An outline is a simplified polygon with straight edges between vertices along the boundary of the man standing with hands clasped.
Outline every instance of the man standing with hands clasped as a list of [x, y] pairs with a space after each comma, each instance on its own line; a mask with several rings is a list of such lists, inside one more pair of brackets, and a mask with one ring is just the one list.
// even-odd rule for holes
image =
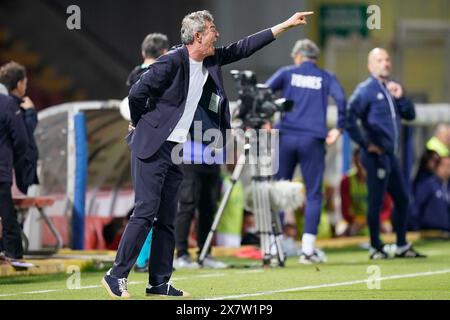
[[[104, 277], [102, 283], [112, 297], [128, 298], [127, 278], [150, 229], [153, 225], [153, 238], [150, 256], [149, 283], [146, 289], [146, 295], [185, 296], [184, 292], [173, 287], [169, 282], [171, 276], [175, 243], [174, 234], [174, 224], [178, 201], [178, 190], [184, 174], [171, 158], [174, 147], [185, 142], [194, 117], [202, 122], [204, 130], [215, 129], [220, 131], [224, 140], [226, 130], [230, 128], [230, 114], [220, 67], [247, 57], [271, 42], [285, 31], [296, 26], [306, 24], [306, 17], [313, 12], [297, 12], [287, 20], [271, 28], [256, 33], [226, 47], [213, 47], [219, 36], [212, 15], [207, 11], [192, 12], [183, 18], [181, 29], [182, 45], [176, 47], [156, 60], [132, 87], [129, 96], [129, 105], [134, 128], [126, 138], [131, 151], [135, 195], [135, 209], [126, 228], [120, 243], [114, 264]], [[207, 107], [199, 105], [200, 98], [209, 99], [210, 103]]]
[[[415, 109], [413, 103], [405, 97], [402, 85], [390, 80], [391, 62], [388, 52], [380, 48], [375, 48], [368, 55], [368, 68], [371, 75], [367, 80], [357, 86], [348, 104], [347, 129], [352, 139], [362, 147], [361, 160], [367, 172], [368, 196], [368, 211], [367, 215], [371, 242], [370, 259], [386, 259], [390, 256], [384, 251], [380, 236], [380, 212], [386, 190], [390, 193], [394, 201], [395, 209], [393, 220], [397, 241], [396, 258], [417, 258], [425, 256], [415, 251], [406, 239], [408, 209], [410, 210], [408, 193], [397, 155], [399, 150], [399, 139], [401, 119], [411, 120], [415, 119]], [[357, 122], [360, 118], [364, 133], [360, 129]]]

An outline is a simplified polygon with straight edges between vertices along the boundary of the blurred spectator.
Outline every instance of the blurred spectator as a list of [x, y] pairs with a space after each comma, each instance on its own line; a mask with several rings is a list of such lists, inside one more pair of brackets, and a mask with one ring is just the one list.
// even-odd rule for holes
[[134, 207], [130, 209], [125, 217], [118, 217], [112, 218], [110, 222], [103, 227], [102, 234], [106, 244], [107, 249], [112, 250], [117, 250], [120, 241], [125, 228], [132, 213], [133, 213]]
[[130, 89], [133, 84], [138, 81], [141, 75], [146, 71], [147, 71], [149, 66], [156, 61], [157, 58], [167, 52], [169, 48], [169, 44], [167, 36], [163, 34], [159, 33], [151, 33], [146, 36], [143, 41], [141, 45], [141, 52], [143, 60], [143, 63], [135, 67], [129, 75], [127, 79], [126, 86]]
[[437, 166], [440, 158], [439, 154], [435, 151], [426, 149], [420, 159], [419, 166], [415, 177], [413, 183], [413, 193], [415, 193], [417, 186], [425, 180], [433, 175], [434, 175]]
[[103, 228], [103, 236], [108, 250], [117, 250], [121, 238], [124, 230], [128, 221], [125, 217], [121, 217], [114, 218], [107, 224]]
[[414, 229], [426, 230], [427, 229], [450, 231], [450, 188], [449, 184], [450, 174], [450, 156], [446, 156], [441, 158], [438, 162], [435, 175], [432, 176], [426, 179], [417, 185], [415, 195], [415, 204], [411, 224]]
[[[347, 228], [343, 233], [350, 236], [358, 234], [367, 226], [367, 220], [366, 216], [368, 208], [367, 174], [360, 160], [360, 150], [358, 147], [353, 153], [353, 162], [354, 166], [342, 180], [340, 189], [341, 191], [341, 204], [343, 217], [347, 224]], [[387, 192], [384, 198], [380, 216], [381, 226], [381, 232], [392, 232], [392, 227], [390, 221], [391, 214], [393, 207], [393, 203], [391, 198]]]
[[257, 234], [256, 223], [254, 214], [250, 211], [244, 210], [244, 216], [243, 225], [242, 236], [241, 245], [254, 245], [259, 246], [260, 244], [260, 240]]
[[450, 147], [450, 126], [447, 124], [439, 124], [437, 128], [434, 137], [430, 138], [426, 144], [426, 149], [428, 150], [435, 151], [440, 157], [445, 157], [450, 155], [449, 145]]
[[[126, 84], [129, 90], [131, 89], [132, 85], [136, 83], [140, 78], [142, 74], [146, 72], [149, 68], [159, 57], [167, 52], [169, 48], [169, 43], [166, 35], [159, 33], [151, 33], [146, 36], [141, 45], [141, 52], [143, 59], [143, 63], [137, 66], [132, 70], [127, 79]], [[129, 107], [128, 96], [121, 102], [120, 112], [124, 118], [131, 122], [130, 126], [136, 126], [142, 114], [143, 114], [147, 111], [147, 107], [138, 110], [134, 109], [132, 115]]]
[[[175, 221], [175, 235], [177, 254], [174, 264], [175, 269], [190, 268], [197, 268], [199, 264], [191, 259], [188, 249], [188, 243], [190, 227], [196, 212], [198, 210], [197, 229], [198, 252], [202, 249], [212, 225], [217, 208], [217, 201], [219, 197], [220, 179], [220, 171], [221, 169], [219, 164], [206, 164], [201, 162], [197, 164], [182, 164], [184, 175], [180, 188], [179, 205]], [[213, 268], [225, 268], [225, 264], [214, 259], [209, 253], [203, 261], [202, 267]], [[205, 150], [199, 142], [197, 147], [187, 148], [183, 148], [183, 157], [187, 157], [199, 155], [204, 152], [196, 154], [196, 150]], [[185, 144], [196, 143], [198, 142], [188, 140]], [[191, 149], [192, 153], [185, 151]]]

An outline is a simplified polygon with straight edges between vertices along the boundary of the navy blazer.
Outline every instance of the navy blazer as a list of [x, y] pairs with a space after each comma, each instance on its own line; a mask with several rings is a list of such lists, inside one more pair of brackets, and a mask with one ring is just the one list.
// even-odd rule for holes
[[[22, 158], [14, 163], [14, 168], [16, 180], [16, 184], [18, 188], [22, 193], [27, 194], [29, 186], [40, 183], [37, 175], [37, 165], [39, 157], [39, 153], [36, 141], [34, 135], [35, 130], [38, 124], [37, 112], [35, 108], [26, 109], [20, 108], [28, 137], [28, 146], [27, 150]], [[22, 100], [16, 97], [13, 97], [19, 106]]]
[[23, 160], [29, 146], [27, 131], [19, 108], [16, 102], [12, 97], [0, 94], [0, 183], [12, 183], [13, 179], [13, 168], [14, 164]]
[[[131, 151], [139, 158], [143, 159], [151, 157], [167, 139], [183, 115], [189, 86], [189, 57], [187, 47], [182, 45], [173, 49], [166, 54], [158, 58], [132, 87], [129, 94], [129, 104], [132, 121], [135, 129], [129, 133], [126, 139]], [[243, 39], [226, 47], [216, 48], [215, 55], [205, 58], [203, 64], [207, 69], [216, 87], [216, 92], [220, 98], [218, 113], [204, 111], [198, 106], [194, 119], [202, 119], [202, 129], [206, 130], [213, 127], [221, 131], [225, 142], [225, 131], [230, 128], [230, 114], [227, 97], [224, 89], [222, 75], [220, 67], [247, 57], [271, 42], [275, 39], [271, 30], [267, 29]]]

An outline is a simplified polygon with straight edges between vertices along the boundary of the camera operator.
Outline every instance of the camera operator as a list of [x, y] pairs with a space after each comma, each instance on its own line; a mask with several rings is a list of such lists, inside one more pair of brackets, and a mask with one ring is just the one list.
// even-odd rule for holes
[[[294, 101], [294, 107], [291, 112], [287, 112], [283, 115], [279, 124], [280, 134], [280, 159], [279, 171], [276, 178], [283, 181], [292, 179], [296, 164], [300, 163], [307, 194], [304, 231], [302, 239], [302, 253], [299, 262], [303, 264], [308, 264], [324, 262], [324, 256], [314, 247], [320, 218], [322, 202], [322, 183], [325, 164], [325, 143], [330, 145], [336, 142], [345, 126], [346, 99], [344, 91], [335, 76], [327, 71], [320, 69], [317, 65], [317, 61], [320, 51], [316, 44], [307, 38], [296, 42], [291, 54], [295, 65], [286, 66], [278, 70], [267, 82], [272, 91], [282, 91], [285, 98]], [[338, 107], [338, 120], [337, 127], [328, 131], [326, 121], [326, 117], [329, 95], [333, 97]]]

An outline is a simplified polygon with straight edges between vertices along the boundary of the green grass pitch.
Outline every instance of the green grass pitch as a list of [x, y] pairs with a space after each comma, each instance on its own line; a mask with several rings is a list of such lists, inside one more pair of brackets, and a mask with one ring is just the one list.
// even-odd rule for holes
[[[418, 242], [415, 247], [429, 257], [425, 259], [394, 259], [382, 261], [370, 261], [366, 250], [351, 248], [327, 250], [328, 262], [317, 266], [309, 266], [299, 265], [296, 258], [289, 258], [285, 268], [273, 268], [265, 269], [254, 266], [255, 261], [233, 259], [229, 258], [223, 260], [233, 264], [233, 268], [222, 270], [178, 270], [173, 273], [172, 279], [175, 286], [190, 293], [189, 297], [177, 299], [252, 299], [265, 300], [275, 299], [279, 300], [362, 299], [450, 299], [450, 241], [435, 240]], [[85, 270], [78, 275], [68, 274], [6, 278], [0, 278], [0, 299], [9, 300], [61, 299], [66, 300], [96, 300], [111, 299], [100, 283], [105, 270]], [[145, 296], [146, 274], [131, 272], [129, 279], [129, 291], [133, 299], [156, 299]]]

